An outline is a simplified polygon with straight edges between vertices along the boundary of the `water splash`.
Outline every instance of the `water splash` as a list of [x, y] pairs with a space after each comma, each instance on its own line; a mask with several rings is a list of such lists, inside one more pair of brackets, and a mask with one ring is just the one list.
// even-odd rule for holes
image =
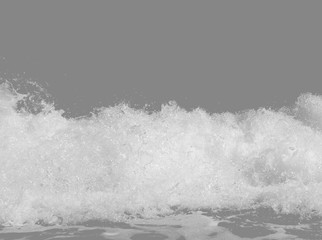
[[322, 97], [306, 93], [300, 96], [294, 108], [276, 111], [271, 109], [260, 109], [237, 113], [210, 114], [201, 109], [186, 111], [173, 102], [163, 105], [161, 112], [148, 113], [144, 110], [134, 109], [125, 104], [100, 109], [97, 113], [89, 117], [67, 119], [62, 115], [64, 111], [55, 109], [54, 105], [45, 100], [42, 94], [28, 93], [19, 93], [9, 83], [3, 83], [0, 88], [0, 222], [4, 225], [73, 223], [90, 219], [129, 220], [133, 218], [155, 218], [159, 216], [172, 214], [181, 209], [195, 209], [208, 208], [212, 209], [233, 208], [271, 207], [277, 211], [304, 214], [311, 213], [322, 214], [322, 136], [321, 131], [322, 123]]

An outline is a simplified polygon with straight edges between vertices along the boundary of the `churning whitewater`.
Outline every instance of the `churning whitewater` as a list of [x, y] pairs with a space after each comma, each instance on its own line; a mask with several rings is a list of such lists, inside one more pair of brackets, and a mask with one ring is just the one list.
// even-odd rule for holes
[[304, 94], [299, 97], [294, 107], [277, 110], [267, 109], [249, 110], [237, 113], [210, 114], [202, 109], [187, 111], [172, 102], [163, 106], [161, 111], [149, 113], [143, 109], [134, 109], [125, 104], [102, 108], [97, 113], [81, 118], [63, 118], [63, 110], [58, 110], [43, 101], [42, 111], [35, 113], [22, 106], [27, 96], [16, 92], [4, 82], [0, 89], [0, 224], [15, 226], [23, 224], [56, 224], [82, 222], [91, 219], [103, 219], [129, 221], [134, 218], [154, 218], [172, 214], [179, 209], [219, 209], [226, 208], [243, 209], [261, 207], [272, 207], [276, 212], [322, 215], [322, 97], [310, 94]]

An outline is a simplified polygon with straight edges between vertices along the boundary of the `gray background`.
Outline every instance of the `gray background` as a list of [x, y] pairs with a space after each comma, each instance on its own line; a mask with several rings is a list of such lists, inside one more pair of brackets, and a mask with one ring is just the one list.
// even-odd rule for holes
[[210, 112], [237, 111], [250, 108], [269, 107], [278, 108], [284, 105], [293, 104], [300, 93], [310, 92], [320, 94], [322, 90], [321, 76], [322, 68], [322, 1], [239, 1], [140, 1], [24, 1], [0, 1], [0, 71], [2, 77], [11, 78], [17, 77], [30, 79], [42, 83], [54, 97], [57, 107], [65, 109], [73, 116], [86, 114], [94, 107], [113, 105], [123, 100], [131, 102], [132, 106], [141, 107], [145, 104], [151, 104], [150, 108], [158, 110], [162, 104], [174, 99], [182, 108], [191, 109], [199, 106]]

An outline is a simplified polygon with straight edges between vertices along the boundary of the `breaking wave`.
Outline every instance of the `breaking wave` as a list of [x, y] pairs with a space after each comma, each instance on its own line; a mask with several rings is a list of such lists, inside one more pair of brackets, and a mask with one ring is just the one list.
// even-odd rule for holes
[[36, 98], [28, 93], [18, 93], [9, 83], [3, 83], [0, 88], [0, 224], [11, 225], [44, 223], [49, 224], [72, 223], [94, 219], [127, 220], [138, 217], [149, 218], [172, 214], [181, 209], [212, 209], [233, 208], [238, 209], [262, 207], [270, 207], [279, 212], [305, 215], [309, 213], [322, 214], [322, 96], [304, 94], [299, 97], [294, 107], [275, 110], [263, 108], [236, 113], [211, 114], [202, 109], [187, 111], [173, 102], [163, 105], [161, 111], [149, 113], [143, 109], [134, 109], [125, 104], [102, 108], [90, 116], [78, 118], [63, 118], [63, 110], [56, 110], [53, 104], [46, 103], [41, 95]]

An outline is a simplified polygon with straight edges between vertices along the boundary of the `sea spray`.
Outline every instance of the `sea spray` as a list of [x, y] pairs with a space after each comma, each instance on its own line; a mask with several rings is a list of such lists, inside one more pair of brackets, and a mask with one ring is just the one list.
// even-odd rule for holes
[[322, 97], [309, 94], [305, 94], [300, 96], [294, 108], [277, 110], [267, 109], [250, 110], [237, 113], [209, 113], [199, 108], [188, 112], [173, 102], [163, 105], [161, 111], [149, 113], [143, 109], [134, 109], [125, 104], [102, 108], [94, 114], [78, 118], [68, 118], [63, 116], [64, 111], [58, 109], [40, 98], [26, 98], [30, 93], [19, 93], [6, 83], [0, 86], [0, 221], [2, 225], [40, 224], [55, 224], [74, 223], [92, 219], [123, 220], [130, 220], [134, 218], [155, 218], [166, 215], [170, 215], [181, 209], [222, 209], [226, 208], [243, 209], [261, 207], [270, 207], [283, 213], [322, 214], [322, 136], [321, 132], [322, 120]]

